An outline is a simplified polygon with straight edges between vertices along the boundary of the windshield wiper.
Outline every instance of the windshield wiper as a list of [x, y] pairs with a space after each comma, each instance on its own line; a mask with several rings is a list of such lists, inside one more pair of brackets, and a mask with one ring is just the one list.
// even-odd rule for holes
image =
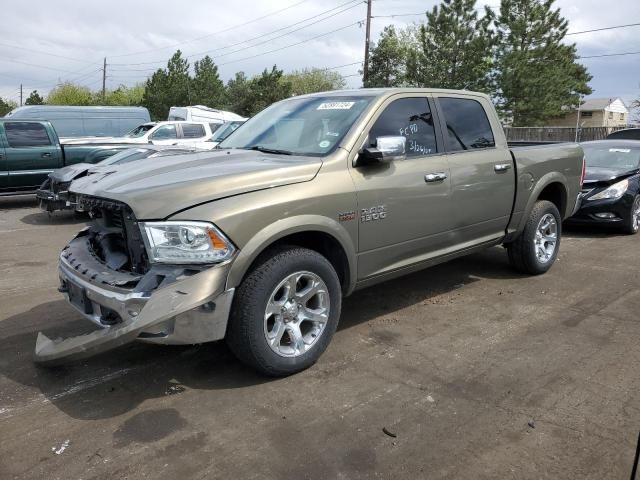
[[286, 155], [293, 155], [293, 152], [287, 150], [275, 149], [270, 148], [258, 145], [253, 146], [245, 148], [248, 150], [252, 150], [259, 151], [265, 153], [277, 154]]

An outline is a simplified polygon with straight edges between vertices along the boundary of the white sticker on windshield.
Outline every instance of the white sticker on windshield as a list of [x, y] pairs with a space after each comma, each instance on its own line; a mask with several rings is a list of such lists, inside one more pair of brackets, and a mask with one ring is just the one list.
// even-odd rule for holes
[[324, 140], [320, 142], [319, 145], [320, 148], [328, 148], [326, 147], [330, 146], [330, 141], [326, 140]]
[[617, 153], [630, 153], [631, 151], [631, 149], [624, 149], [616, 148], [612, 148], [608, 150], [610, 151], [608, 152]]
[[326, 102], [320, 104], [317, 108], [317, 110], [347, 110], [351, 109], [355, 102]]

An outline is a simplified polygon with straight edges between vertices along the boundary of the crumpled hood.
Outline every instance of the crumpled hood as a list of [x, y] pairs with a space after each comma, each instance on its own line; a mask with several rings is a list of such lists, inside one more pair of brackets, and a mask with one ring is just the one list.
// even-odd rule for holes
[[626, 177], [638, 172], [638, 169], [626, 170], [628, 169], [619, 169], [603, 167], [586, 167], [585, 174], [585, 183], [608, 182]]
[[58, 183], [71, 181], [88, 170], [96, 166], [88, 163], [77, 163], [55, 170], [49, 174], [50, 178]]
[[126, 203], [140, 220], [160, 219], [165, 218], [178, 211], [206, 202], [230, 196], [268, 188], [309, 181], [314, 178], [322, 164], [321, 158], [316, 157], [276, 155], [244, 150], [222, 150], [201, 152], [157, 158], [152, 162], [133, 162], [129, 164], [111, 166], [103, 172], [76, 180], [70, 189], [75, 193], [116, 200]]

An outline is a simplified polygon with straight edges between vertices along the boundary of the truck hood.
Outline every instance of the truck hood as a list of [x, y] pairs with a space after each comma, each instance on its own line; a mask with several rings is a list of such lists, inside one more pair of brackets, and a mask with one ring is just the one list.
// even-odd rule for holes
[[609, 182], [626, 177], [638, 172], [638, 169], [621, 169], [602, 167], [587, 167], [585, 171], [585, 183], [590, 183]]
[[48, 175], [53, 180], [59, 183], [71, 181], [80, 175], [84, 174], [87, 171], [93, 167], [95, 167], [95, 165], [87, 163], [77, 163], [55, 170]]
[[219, 150], [169, 156], [155, 159], [151, 162], [134, 162], [130, 164], [114, 165], [102, 172], [76, 180], [70, 189], [75, 193], [116, 200], [127, 204], [139, 220], [164, 219], [174, 213], [199, 204], [239, 194], [296, 183], [306, 182], [314, 178], [322, 164], [321, 158], [315, 157], [278, 155], [244, 150]]

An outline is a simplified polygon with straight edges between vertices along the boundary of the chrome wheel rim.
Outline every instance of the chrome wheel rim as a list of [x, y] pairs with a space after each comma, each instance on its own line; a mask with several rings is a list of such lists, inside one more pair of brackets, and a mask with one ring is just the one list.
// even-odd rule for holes
[[636, 230], [637, 232], [640, 227], [640, 198], [637, 198], [634, 202], [634, 204], [632, 210], [632, 226], [634, 233]]
[[550, 213], [543, 215], [536, 229], [534, 245], [536, 257], [540, 263], [547, 263], [552, 259], [556, 249], [558, 238], [558, 226], [555, 217]]
[[278, 284], [269, 297], [265, 311], [264, 320], [264, 335], [269, 346], [277, 354], [286, 357], [296, 357], [302, 355], [311, 349], [317, 342], [324, 332], [329, 317], [330, 301], [327, 287], [324, 281], [316, 274], [308, 271], [299, 271], [288, 276]]

